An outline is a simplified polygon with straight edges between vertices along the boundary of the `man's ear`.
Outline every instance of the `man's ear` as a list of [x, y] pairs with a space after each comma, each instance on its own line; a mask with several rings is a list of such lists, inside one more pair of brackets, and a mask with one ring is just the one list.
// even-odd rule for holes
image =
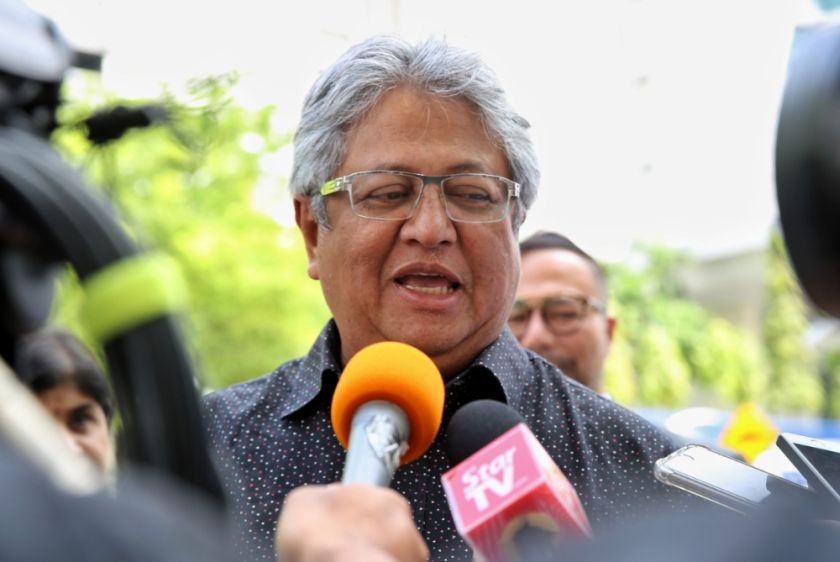
[[614, 335], [615, 327], [616, 329], [617, 319], [614, 317], [608, 315], [606, 319], [607, 323], [606, 329], [607, 327], [608, 342], [612, 342]]
[[318, 253], [318, 243], [319, 225], [311, 208], [310, 198], [303, 195], [294, 195], [295, 220], [303, 236], [308, 258], [307, 274], [314, 280], [319, 280], [318, 263], [317, 259]]

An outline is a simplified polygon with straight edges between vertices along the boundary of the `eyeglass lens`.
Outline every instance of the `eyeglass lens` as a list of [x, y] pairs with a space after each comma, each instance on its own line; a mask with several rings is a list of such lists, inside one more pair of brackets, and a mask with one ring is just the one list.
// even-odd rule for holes
[[[351, 195], [351, 203], [358, 214], [364, 217], [386, 219], [407, 219], [412, 215], [423, 190], [424, 180], [420, 177], [391, 173], [373, 172], [356, 175], [352, 180]], [[444, 181], [442, 187], [447, 214], [451, 220], [469, 222], [482, 222], [498, 220], [504, 216], [508, 203], [508, 187], [499, 179], [478, 175], [465, 174], [452, 176]]]
[[[571, 298], [554, 298], [545, 300], [538, 309], [546, 326], [555, 334], [567, 333], [576, 329], [580, 320], [585, 316], [587, 309], [586, 300]], [[517, 301], [509, 318], [508, 323], [510, 328], [517, 337], [524, 333], [535, 310], [531, 305], [521, 301]]]

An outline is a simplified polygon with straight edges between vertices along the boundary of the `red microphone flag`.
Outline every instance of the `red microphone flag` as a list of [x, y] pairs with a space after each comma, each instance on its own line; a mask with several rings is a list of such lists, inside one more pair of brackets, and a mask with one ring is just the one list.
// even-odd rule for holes
[[514, 535], [522, 526], [528, 525], [567, 536], [591, 536], [591, 528], [576, 492], [573, 487], [530, 431], [524, 424], [518, 424], [444, 474], [442, 479], [448, 502], [459, 532], [475, 550], [491, 562], [509, 561], [511, 552], [516, 550], [511, 543]]

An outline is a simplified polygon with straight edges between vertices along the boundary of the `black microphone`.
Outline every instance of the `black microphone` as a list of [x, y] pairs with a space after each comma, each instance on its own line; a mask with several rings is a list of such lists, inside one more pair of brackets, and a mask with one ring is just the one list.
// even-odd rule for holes
[[447, 427], [446, 437], [444, 441], [444, 449], [452, 465], [457, 465], [518, 424], [526, 424], [521, 415], [512, 408], [498, 401], [482, 399], [470, 402], [458, 409], [452, 417]]

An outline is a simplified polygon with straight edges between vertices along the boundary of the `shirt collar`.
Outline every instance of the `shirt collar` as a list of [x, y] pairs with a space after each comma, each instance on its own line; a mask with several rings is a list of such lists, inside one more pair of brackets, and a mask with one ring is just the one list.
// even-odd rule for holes
[[[481, 352], [466, 370], [447, 383], [448, 390], [466, 383], [470, 389], [470, 399], [487, 398], [499, 399], [499, 388], [504, 396], [504, 402], [519, 411], [529, 365], [528, 355], [506, 327], [500, 336]], [[329, 320], [306, 356], [300, 359], [295, 369], [287, 372], [275, 371], [275, 382], [284, 382], [291, 387], [280, 413], [283, 418], [301, 410], [326, 390], [331, 395], [341, 371], [340, 354], [340, 336], [334, 320]], [[477, 394], [473, 389], [479, 389]]]
[[335, 321], [331, 319], [323, 329], [306, 356], [297, 360], [299, 364], [287, 372], [281, 368], [274, 372], [275, 383], [285, 382], [290, 388], [280, 412], [282, 417], [288, 416], [300, 410], [313, 401], [321, 394], [323, 390], [328, 389], [331, 396], [341, 370], [340, 355], [340, 338]]
[[507, 404], [519, 411], [522, 405], [521, 400], [528, 377], [530, 361], [527, 352], [520, 345], [506, 326], [501, 335], [479, 354], [470, 366], [468, 370], [482, 369], [494, 377], [501, 387]]

